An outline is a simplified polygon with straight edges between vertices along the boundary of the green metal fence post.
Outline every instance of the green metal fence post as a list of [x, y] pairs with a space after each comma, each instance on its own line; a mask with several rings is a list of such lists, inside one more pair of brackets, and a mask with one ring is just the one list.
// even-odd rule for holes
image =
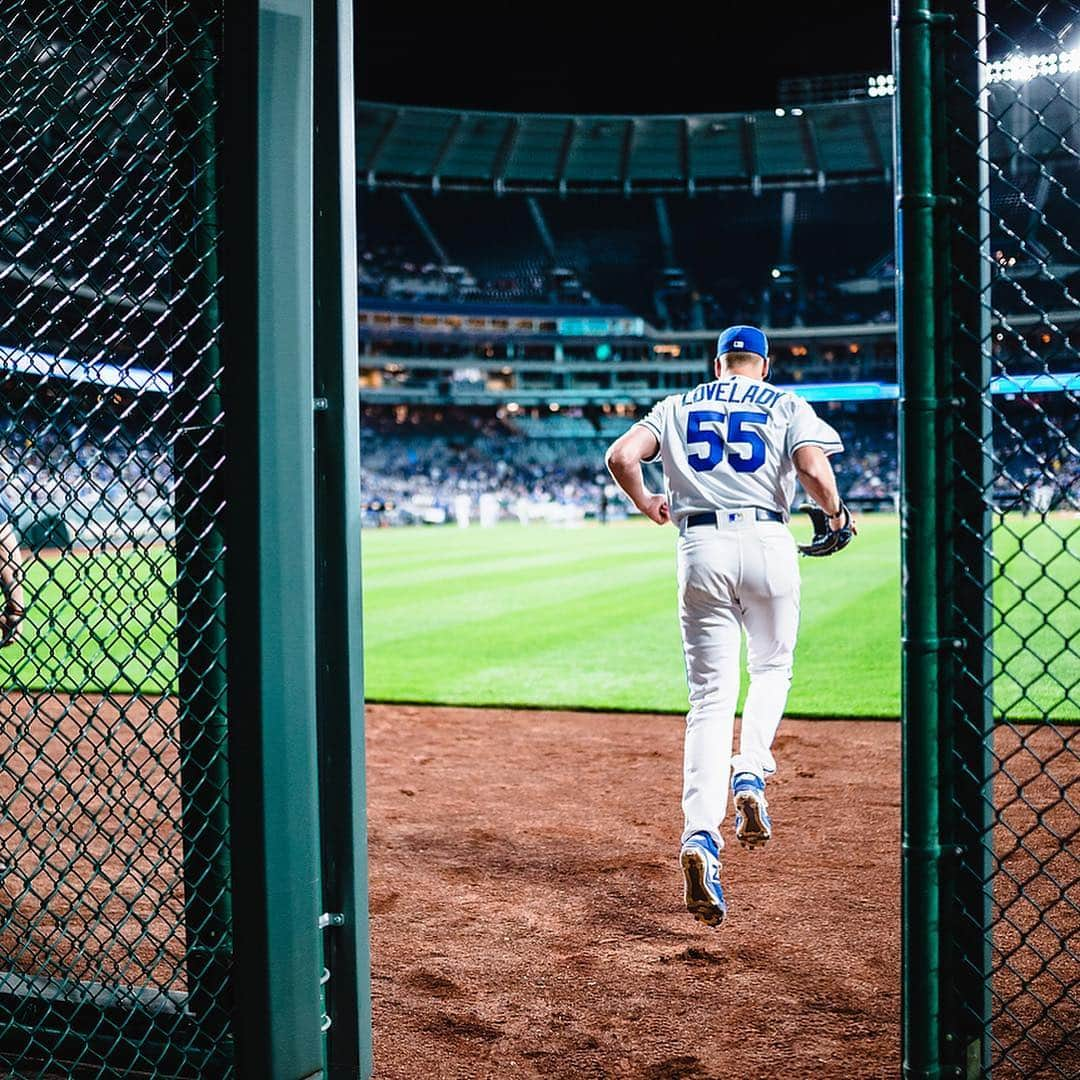
[[372, 1068], [361, 599], [358, 352], [356, 281], [356, 200], [351, 0], [318, 0], [314, 6], [316, 67], [315, 252], [316, 312], [315, 337], [315, 394], [322, 406], [316, 422], [317, 658], [324, 908], [341, 915], [341, 924], [327, 927], [327, 1067], [330, 1076], [369, 1077]]
[[178, 115], [178, 137], [192, 151], [178, 156], [191, 209], [190, 234], [176, 247], [175, 278], [184, 284], [184, 304], [177, 317], [191, 324], [184, 353], [173, 357], [173, 399], [179, 429], [173, 444], [174, 463], [181, 479], [174, 494], [178, 668], [178, 719], [180, 732], [181, 826], [184, 849], [184, 890], [188, 1010], [198, 1021], [199, 1039], [213, 1046], [229, 1032], [228, 986], [232, 964], [226, 689], [225, 574], [223, 427], [219, 306], [217, 124], [215, 87], [216, 42], [198, 30], [202, 10], [192, 5], [178, 21], [179, 43], [198, 42], [184, 58], [190, 69], [191, 94]]
[[957, 646], [948, 653], [942, 674], [943, 843], [955, 853], [943, 884], [950, 901], [945, 914], [943, 940], [950, 980], [942, 1008], [948, 1031], [945, 1047], [946, 1062], [971, 1077], [988, 1076], [991, 1056], [992, 903], [994, 803], [991, 784], [993, 772], [992, 631], [992, 419], [990, 405], [991, 351], [989, 256], [989, 178], [986, 13], [970, 0], [939, 0], [949, 20], [935, 52], [941, 106], [936, 112], [935, 189], [949, 196], [944, 222], [947, 228], [936, 246], [941, 267], [939, 281], [951, 283], [938, 296], [939, 353], [943, 392], [953, 404], [947, 413], [941, 459], [948, 476], [940, 515], [947, 528], [951, 558], [942, 564], [941, 619]]
[[225, 242], [227, 254], [225, 329], [228, 444], [230, 749], [232, 794], [235, 972], [234, 1016], [238, 1075], [255, 1080], [292, 1080], [323, 1075], [320, 994], [322, 959], [317, 790], [314, 567], [312, 192], [312, 22], [310, 5], [300, 0], [262, 0], [228, 5], [224, 75], [233, 84], [226, 98]]
[[938, 741], [939, 737], [937, 569], [938, 558], [937, 449], [939, 400], [935, 352], [934, 211], [931, 70], [933, 14], [918, 0], [894, 0], [894, 58], [897, 80], [896, 139], [898, 287], [898, 349], [901, 385], [900, 419], [902, 488], [901, 533], [903, 588], [903, 937], [902, 1008], [903, 1068], [905, 1077], [941, 1077], [939, 998], [940, 969]]

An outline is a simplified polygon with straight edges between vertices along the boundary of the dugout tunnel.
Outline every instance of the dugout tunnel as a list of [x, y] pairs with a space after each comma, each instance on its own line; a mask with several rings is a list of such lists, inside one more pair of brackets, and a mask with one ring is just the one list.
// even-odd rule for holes
[[[0, 1068], [9, 1076], [307, 1077], [371, 1073], [360, 621], [351, 3], [133, 1], [89, 7], [41, 0], [6, 5], [2, 33], [7, 78], [0, 123], [3, 158], [0, 372], [8, 405], [3, 448], [13, 523], [29, 530], [23, 577], [29, 613], [3, 659], [3, 918], [0, 922]], [[64, 522], [69, 535], [41, 529], [48, 519]]]

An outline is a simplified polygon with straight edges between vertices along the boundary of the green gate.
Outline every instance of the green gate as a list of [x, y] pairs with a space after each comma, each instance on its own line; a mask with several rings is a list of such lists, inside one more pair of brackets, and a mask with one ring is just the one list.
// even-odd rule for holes
[[7, 1076], [302, 1077], [371, 1073], [363, 765], [352, 135], [351, 4], [284, 0], [123, 0], [81, 5], [62, 0], [11, 0], [0, 22], [5, 77], [0, 99], [0, 423], [0, 634], [19, 631], [0, 651], [0, 891], [0, 1071]]
[[1066, 0], [1031, 6], [1014, 0], [894, 0], [895, 29], [904, 591], [904, 1068], [909, 1076], [1080, 1077], [1080, 596], [1080, 8]]

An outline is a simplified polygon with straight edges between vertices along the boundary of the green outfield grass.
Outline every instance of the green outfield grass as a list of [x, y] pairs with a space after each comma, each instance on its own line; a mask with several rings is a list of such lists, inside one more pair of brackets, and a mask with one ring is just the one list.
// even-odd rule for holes
[[[364, 535], [366, 686], [371, 699], [684, 711], [686, 691], [676, 612], [674, 564], [675, 532], [638, 521], [610, 527], [380, 531]], [[895, 515], [863, 515], [858, 540], [835, 559], [802, 560], [802, 619], [789, 712], [807, 716], [898, 716], [900, 703], [899, 534]], [[1045, 710], [1058, 719], [1079, 719], [1080, 632], [1080, 523], [1058, 517], [1053, 531], [1014, 516], [995, 535], [995, 552], [1002, 571], [993, 599], [1005, 623], [994, 638], [997, 708], [1010, 719], [1036, 718]]]
[[[364, 533], [366, 689], [372, 700], [669, 711], [684, 711], [686, 691], [677, 622], [674, 568], [675, 532], [639, 521], [609, 526], [387, 529]], [[71, 554], [32, 563], [28, 573], [30, 612], [23, 642], [0, 653], [6, 685], [33, 689], [165, 692], [175, 681], [173, 566], [165, 550], [137, 550], [93, 557]], [[836, 559], [803, 560], [802, 622], [789, 712], [808, 716], [896, 716], [899, 712], [899, 543], [896, 517], [865, 515], [857, 541]], [[1080, 719], [1077, 652], [1080, 628], [1080, 523], [1058, 517], [1054, 530], [1038, 527], [1037, 519], [1010, 517], [995, 537], [995, 552], [1003, 573], [993, 599], [1006, 624], [995, 636], [998, 711], [1013, 719], [1035, 718], [1045, 710], [1058, 719]]]
[[176, 653], [173, 639], [177, 616], [171, 590], [176, 576], [171, 555], [164, 547], [140, 548], [92, 556], [74, 552], [34, 558], [27, 563], [25, 583], [28, 610], [19, 642], [0, 651], [0, 671], [7, 687], [63, 692], [100, 691], [161, 693], [170, 691], [176, 679]]
[[[640, 522], [579, 528], [503, 526], [497, 529], [380, 531], [364, 533], [366, 688], [372, 699], [535, 705], [661, 711], [685, 711], [686, 688], [676, 609], [675, 530]], [[896, 716], [899, 711], [899, 633], [898, 536], [895, 518], [868, 518], [857, 542], [835, 560], [803, 560], [803, 619], [791, 703], [792, 714], [815, 715]]]

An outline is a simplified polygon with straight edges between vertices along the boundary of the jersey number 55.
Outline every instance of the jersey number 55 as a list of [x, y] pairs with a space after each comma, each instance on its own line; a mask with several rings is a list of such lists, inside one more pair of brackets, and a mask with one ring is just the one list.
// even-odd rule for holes
[[[710, 410], [695, 410], [687, 415], [686, 444], [704, 444], [708, 447], [705, 454], [696, 453], [688, 454], [688, 462], [696, 472], [706, 472], [715, 469], [724, 458], [725, 440], [718, 426], [727, 423], [727, 460], [732, 469], [741, 473], [754, 472], [764, 464], [766, 453], [765, 441], [756, 426], [767, 424], [768, 416], [765, 412], [739, 411], [728, 413]], [[749, 454], [734, 452], [733, 447], [741, 446], [749, 447]], [[717, 425], [708, 427], [702, 425]]]

